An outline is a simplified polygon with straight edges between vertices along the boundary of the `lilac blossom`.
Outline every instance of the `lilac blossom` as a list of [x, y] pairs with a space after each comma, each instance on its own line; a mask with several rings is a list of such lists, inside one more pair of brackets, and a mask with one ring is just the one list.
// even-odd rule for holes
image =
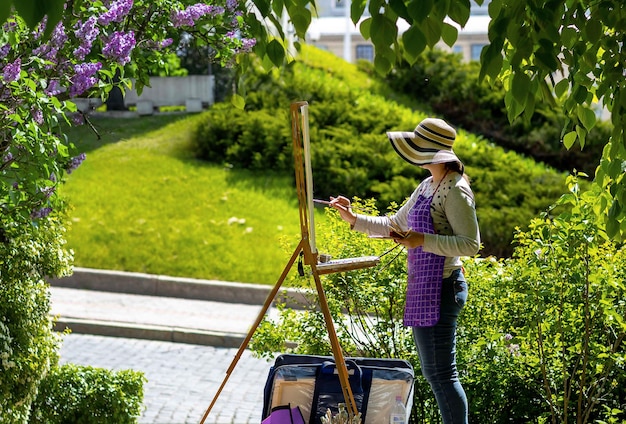
[[74, 68], [75, 74], [72, 78], [72, 84], [69, 91], [70, 96], [73, 97], [80, 95], [92, 87], [98, 82], [98, 78], [94, 76], [102, 67], [100, 61], [95, 63], [84, 63], [75, 65]]
[[40, 38], [43, 34], [46, 27], [47, 21], [47, 16], [44, 16], [40, 23], [32, 34], [34, 40], [35, 39], [36, 40]]
[[8, 43], [0, 47], [0, 59], [2, 59], [7, 56], [11, 48], [11, 45]]
[[121, 22], [131, 9], [133, 5], [133, 0], [118, 0], [112, 3], [108, 11], [102, 14], [98, 19], [98, 23], [104, 26], [108, 25], [112, 22]]
[[54, 194], [56, 190], [56, 186], [51, 186], [49, 187], [41, 188], [40, 191], [46, 198], [50, 198]]
[[173, 39], [171, 38], [167, 38], [160, 42], [157, 48], [164, 48], [168, 47], [173, 44]]
[[103, 55], [108, 58], [114, 60], [123, 66], [130, 61], [130, 54], [136, 43], [135, 36], [133, 30], [127, 33], [120, 31], [116, 31], [111, 36], [102, 50]]
[[49, 215], [52, 211], [52, 207], [44, 207], [37, 210], [34, 210], [31, 214], [31, 219], [37, 219], [44, 218]]
[[86, 158], [86, 153], [82, 153], [77, 156], [73, 157], [70, 161], [66, 170], [67, 170], [68, 174], [70, 174], [79, 167]]
[[174, 27], [188, 26], [193, 26], [197, 20], [204, 16], [209, 14], [214, 16], [225, 12], [224, 8], [220, 6], [215, 6], [199, 3], [188, 7], [184, 10], [180, 11], [172, 11], [170, 18]]
[[242, 43], [241, 51], [248, 53], [252, 51], [253, 48], [256, 44], [256, 39], [252, 39], [244, 38], [242, 40], [241, 39]]
[[61, 89], [59, 81], [56, 79], [54, 79], [49, 81], [47, 86], [44, 90], [44, 93], [49, 96], [55, 96], [61, 93]]
[[232, 11], [233, 11], [237, 8], [238, 4], [238, 0], [227, 0], [226, 5], [227, 10]]
[[72, 122], [77, 126], [83, 125], [85, 122], [84, 116], [81, 114], [74, 114], [72, 117]]
[[78, 28], [75, 30], [75, 35], [80, 41], [80, 45], [74, 50], [74, 54], [78, 60], [83, 60], [86, 56], [91, 50], [94, 41], [97, 37], [99, 33], [99, 30], [96, 26], [96, 18], [92, 15], [88, 20], [81, 25], [77, 24]]
[[21, 70], [21, 59], [17, 58], [14, 62], [6, 64], [3, 71], [3, 78], [6, 83], [16, 81], [19, 77]]
[[14, 158], [11, 152], [10, 152], [6, 154], [3, 159], [3, 162], [6, 163], [13, 161]]
[[33, 108], [32, 110], [31, 108], [31, 113], [33, 121], [38, 125], [42, 125], [44, 121], [43, 116], [43, 112], [41, 109], [37, 109]]

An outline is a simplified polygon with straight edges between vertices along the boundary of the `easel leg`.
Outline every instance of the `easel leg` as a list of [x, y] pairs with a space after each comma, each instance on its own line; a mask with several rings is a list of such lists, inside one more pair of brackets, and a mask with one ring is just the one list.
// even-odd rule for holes
[[243, 353], [247, 347], [254, 333], [260, 324], [278, 292], [288, 274], [303, 248], [304, 244], [304, 240], [301, 240], [276, 284], [268, 296], [255, 322], [249, 331], [246, 337], [242, 343], [230, 366], [226, 372], [226, 375], [223, 381], [201, 420], [199, 424], [204, 424], [205, 421], [216, 402], [231, 374]]
[[[320, 306], [323, 313], [335, 362], [347, 409], [349, 414], [355, 417], [358, 413], [355, 399], [351, 389], [348, 372], [340, 344], [336, 332], [329, 309], [327, 301], [319, 275], [315, 266], [312, 266], [312, 269], [318, 295]], [[308, 248], [305, 248], [305, 256], [307, 253]]]

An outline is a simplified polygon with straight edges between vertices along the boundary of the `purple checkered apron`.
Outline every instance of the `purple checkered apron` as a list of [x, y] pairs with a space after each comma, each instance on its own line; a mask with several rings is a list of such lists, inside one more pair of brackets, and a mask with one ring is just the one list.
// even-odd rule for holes
[[[445, 257], [426, 252], [420, 247], [408, 250], [408, 284], [404, 317], [404, 325], [414, 327], [428, 327], [433, 326], [438, 322], [440, 314], [441, 290]], [[416, 202], [410, 211], [408, 217], [408, 225], [411, 230], [422, 233], [435, 234], [430, 208], [433, 196], [427, 198], [420, 193]]]

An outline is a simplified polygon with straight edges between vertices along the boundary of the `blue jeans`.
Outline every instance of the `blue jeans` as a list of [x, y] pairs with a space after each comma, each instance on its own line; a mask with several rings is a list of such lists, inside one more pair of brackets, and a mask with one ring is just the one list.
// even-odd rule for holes
[[434, 327], [413, 327], [413, 336], [417, 348], [423, 375], [430, 385], [436, 399], [444, 424], [468, 424], [468, 402], [463, 388], [460, 382], [456, 366], [456, 335], [457, 319], [467, 299], [468, 286], [461, 270], [457, 270], [449, 277], [444, 279], [442, 285], [440, 320]]

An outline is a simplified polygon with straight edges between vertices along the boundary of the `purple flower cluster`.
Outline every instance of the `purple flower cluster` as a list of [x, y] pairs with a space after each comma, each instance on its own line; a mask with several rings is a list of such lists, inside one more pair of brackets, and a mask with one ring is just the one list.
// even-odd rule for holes
[[133, 31], [128, 32], [116, 31], [111, 36], [103, 48], [102, 52], [104, 56], [117, 62], [122, 65], [124, 65], [130, 61], [130, 55], [136, 44], [135, 36]]
[[[60, 21], [55, 27], [51, 35], [49, 42], [43, 44], [33, 50], [33, 55], [43, 57], [43, 58], [52, 62], [55, 62], [57, 57], [58, 52], [64, 45], [68, 38], [65, 32], [65, 28]], [[50, 68], [53, 65], [49, 65]]]
[[11, 48], [11, 45], [8, 43], [0, 47], [0, 59], [2, 59], [7, 56]]
[[130, 11], [133, 5], [133, 0], [118, 0], [112, 3], [108, 11], [102, 14], [98, 19], [98, 23], [104, 26], [108, 25], [112, 22], [121, 22], [124, 18]]
[[70, 96], [73, 97], [80, 95], [92, 87], [98, 82], [98, 78], [94, 75], [102, 68], [102, 64], [99, 62], [94, 63], [84, 63], [75, 65], [74, 70], [75, 74], [72, 78], [71, 85], [69, 92]]
[[197, 20], [206, 15], [214, 15], [223, 14], [225, 11], [224, 7], [208, 5], [201, 3], [196, 4], [188, 7], [184, 10], [181, 11], [173, 10], [170, 17], [172, 23], [175, 28], [183, 26], [193, 26]]
[[31, 108], [31, 115], [35, 123], [40, 126], [44, 123], [43, 112], [41, 109], [37, 108], [38, 109], [33, 108], [32, 110]]
[[236, 10], [238, 4], [238, 0], [227, 0], [226, 4], [226, 8], [228, 11], [232, 11]]
[[80, 41], [80, 45], [74, 50], [74, 54], [78, 60], [83, 60], [91, 50], [94, 41], [97, 37], [99, 33], [99, 30], [96, 26], [97, 19], [92, 15], [90, 18], [81, 25], [77, 24], [78, 28], [74, 31], [76, 36]]
[[9, 83], [18, 80], [21, 70], [21, 59], [17, 58], [14, 62], [6, 64], [3, 70], [3, 78], [5, 83]]
[[33, 211], [30, 216], [31, 216], [31, 219], [37, 219], [44, 218], [49, 215], [52, 211], [52, 208], [48, 207], [44, 207]]
[[240, 50], [247, 53], [251, 52], [253, 48], [256, 44], [256, 39], [254, 39], [242, 38], [242, 46]]
[[61, 93], [61, 89], [60, 85], [59, 80], [55, 79], [49, 81], [47, 86], [44, 90], [45, 94], [49, 96], [55, 96]]
[[66, 171], [67, 169], [68, 174], [70, 174], [79, 167], [86, 158], [86, 153], [82, 153], [77, 156], [73, 157], [68, 165]]

